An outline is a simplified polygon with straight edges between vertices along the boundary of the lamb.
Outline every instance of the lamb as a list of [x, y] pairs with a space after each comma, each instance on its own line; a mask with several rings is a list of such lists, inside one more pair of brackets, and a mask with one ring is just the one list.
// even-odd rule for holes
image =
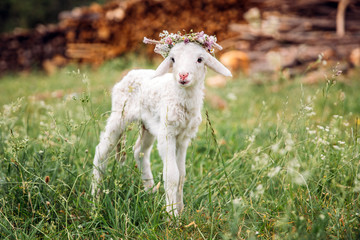
[[[163, 163], [163, 174], [167, 212], [176, 216], [183, 210], [183, 189], [186, 172], [185, 168], [186, 152], [191, 139], [195, 137], [199, 126], [202, 121], [201, 112], [204, 95], [204, 81], [206, 73], [206, 66], [225, 76], [232, 76], [230, 71], [207, 51], [213, 51], [212, 47], [222, 48], [216, 42], [216, 38], [202, 33], [192, 33], [184, 35], [179, 34], [170, 34], [165, 31], [160, 36], [161, 40], [157, 41], [144, 38], [144, 42], [156, 44], [155, 52], [162, 54], [165, 58], [156, 70], [132, 70], [118, 83], [114, 87], [112, 91], [112, 110], [107, 122], [105, 130], [100, 137], [100, 142], [96, 148], [94, 159], [92, 194], [98, 195], [98, 186], [106, 167], [106, 159], [121, 137], [127, 125], [132, 122], [139, 122], [142, 126], [139, 136], [134, 147], [134, 156], [141, 173], [144, 188], [150, 191], [154, 190], [154, 181], [150, 166], [150, 155], [154, 140], [158, 142], [158, 150]], [[172, 73], [167, 72], [172, 68]]]

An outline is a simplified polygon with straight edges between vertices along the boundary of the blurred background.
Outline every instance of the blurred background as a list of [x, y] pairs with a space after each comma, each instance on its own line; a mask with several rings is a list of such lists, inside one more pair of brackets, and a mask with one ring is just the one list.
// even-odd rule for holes
[[[57, 0], [0, 0], [0, 239], [172, 239], [360, 239], [360, 94], [360, 0], [123, 0], [119, 1]], [[133, 158], [133, 146], [137, 138], [139, 128], [134, 124], [128, 128], [122, 153], [127, 159], [124, 164], [118, 164], [114, 152], [109, 159], [109, 166], [100, 201], [93, 201], [90, 192], [94, 151], [111, 110], [111, 89], [129, 70], [137, 68], [155, 68], [163, 58], [154, 52], [154, 45], [143, 44], [143, 38], [159, 39], [159, 35], [164, 29], [173, 32], [194, 30], [217, 36], [218, 42], [224, 49], [215, 53], [217, 58], [233, 72], [233, 78], [223, 78], [210, 70], [205, 81], [206, 86], [202, 125], [188, 150], [187, 172], [184, 196], [186, 207], [178, 225], [170, 223], [164, 211], [164, 190], [160, 184], [159, 194], [149, 195], [143, 190], [140, 172]], [[162, 182], [162, 161], [153, 147], [151, 164], [156, 184]]]
[[[289, 0], [203, 0], [195, 1], [185, 0], [177, 1], [147, 0], [120, 0], [116, 1], [62, 0], [31, 0], [19, 3], [13, 0], [3, 0], [0, 4], [0, 32], [0, 73], [12, 71], [25, 71], [35, 68], [44, 70], [50, 74], [69, 63], [84, 63], [99, 66], [106, 60], [131, 52], [142, 53], [146, 52], [147, 56], [154, 57], [153, 46], [145, 46], [142, 42], [144, 36], [155, 39], [164, 30], [171, 32], [184, 31], [203, 31], [210, 35], [216, 35], [224, 50], [217, 54], [221, 61], [234, 71], [241, 71], [247, 74], [263, 72], [272, 72], [286, 69], [286, 74], [291, 76], [305, 71], [311, 62], [339, 62], [339, 69], [344, 72], [360, 64], [360, 0], [303, 0], [294, 2]], [[315, 69], [319, 66], [311, 66]]]

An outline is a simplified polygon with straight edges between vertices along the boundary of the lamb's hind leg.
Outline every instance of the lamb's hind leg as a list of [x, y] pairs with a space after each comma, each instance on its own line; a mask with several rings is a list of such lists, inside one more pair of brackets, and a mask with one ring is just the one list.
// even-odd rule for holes
[[93, 173], [92, 192], [93, 195], [97, 195], [99, 192], [98, 185], [100, 182], [106, 168], [108, 155], [115, 146], [118, 141], [121, 134], [124, 130], [125, 126], [124, 125], [124, 121], [117, 113], [113, 112], [109, 118], [105, 127], [105, 131], [101, 133], [100, 141], [96, 148], [93, 165], [94, 165]]
[[150, 158], [151, 150], [152, 149], [155, 138], [143, 125], [139, 136], [134, 147], [134, 156], [139, 168], [141, 172], [142, 179], [144, 186], [145, 190], [150, 190], [155, 191], [157, 190], [152, 187], [154, 187], [154, 183], [153, 176], [151, 170]]

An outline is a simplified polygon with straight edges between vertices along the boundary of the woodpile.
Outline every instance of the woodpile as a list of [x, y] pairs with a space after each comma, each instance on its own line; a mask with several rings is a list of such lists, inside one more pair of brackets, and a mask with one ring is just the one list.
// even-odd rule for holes
[[102, 6], [95, 3], [88, 7], [75, 8], [71, 11], [63, 12], [59, 15], [60, 21], [56, 26], [43, 26], [31, 31], [17, 32], [0, 36], [0, 72], [11, 70], [25, 70], [37, 65], [51, 72], [58, 64], [62, 65], [64, 61], [58, 61], [60, 56], [67, 62], [89, 63], [97, 65], [106, 60], [131, 51], [147, 52], [150, 56], [154, 56], [153, 50], [154, 46], [146, 45], [142, 43], [144, 36], [157, 39], [161, 31], [177, 32], [184, 30], [188, 32], [192, 29], [197, 32], [203, 30], [209, 34], [216, 34], [219, 40], [231, 37], [236, 35], [226, 30], [229, 23], [235, 23], [241, 21], [248, 0], [199, 0], [195, 1], [187, 0], [181, 0], [176, 2], [164, 0], [119, 0], [110, 2]]
[[[315, 62], [321, 63], [334, 62], [333, 66], [339, 61], [343, 61], [342, 68], [346, 68], [354, 66], [359, 66], [360, 28], [360, 1], [342, 0], [320, 0], [316, 1], [312, 0], [301, 0], [297, 1], [283, 0], [270, 1], [272, 0], [256, 1], [252, 1], [255, 7], [250, 8], [244, 15], [245, 22], [232, 24], [229, 25], [229, 30], [238, 33], [236, 37], [225, 40], [221, 43], [225, 48], [234, 49], [248, 55], [251, 63], [250, 68], [244, 71], [257, 72], [277, 71], [286, 68], [291, 69], [291, 73], [303, 73], [310, 65], [315, 66]], [[225, 59], [229, 62], [234, 59]]]
[[88, 7], [75, 8], [71, 11], [63, 12], [59, 15], [60, 20], [57, 25], [40, 26], [33, 30], [25, 31], [18, 31], [0, 36], [0, 73], [8, 71], [27, 70], [35, 66], [41, 67], [50, 73], [70, 62], [98, 65], [104, 61], [128, 52], [145, 52], [150, 56], [154, 56], [153, 46], [141, 43], [144, 37], [156, 39], [161, 31], [175, 32], [185, 30], [204, 31], [208, 34], [217, 36], [219, 43], [226, 49], [221, 54], [231, 50], [221, 58], [231, 65], [235, 72], [238, 67], [248, 72], [279, 70], [283, 68], [303, 66], [317, 59], [321, 52], [323, 58], [329, 60], [350, 60], [358, 64], [360, 33], [360, 3], [354, 0], [301, 0], [297, 1], [287, 0], [182, 0], [176, 2], [164, 0], [119, 0], [110, 2], [104, 5], [94, 4]]

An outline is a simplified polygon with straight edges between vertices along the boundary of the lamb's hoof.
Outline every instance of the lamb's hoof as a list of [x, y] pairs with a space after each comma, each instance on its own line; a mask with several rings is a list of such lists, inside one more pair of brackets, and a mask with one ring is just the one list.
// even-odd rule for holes
[[168, 222], [169, 226], [176, 228], [180, 227], [181, 225], [180, 216], [177, 210], [175, 209], [171, 210], [170, 213], [167, 209], [167, 215], [168, 213], [166, 220]]
[[151, 184], [148, 184], [144, 183], [144, 190], [149, 193], [154, 193], [158, 192], [160, 185], [160, 181], [155, 187], [153, 181]]

